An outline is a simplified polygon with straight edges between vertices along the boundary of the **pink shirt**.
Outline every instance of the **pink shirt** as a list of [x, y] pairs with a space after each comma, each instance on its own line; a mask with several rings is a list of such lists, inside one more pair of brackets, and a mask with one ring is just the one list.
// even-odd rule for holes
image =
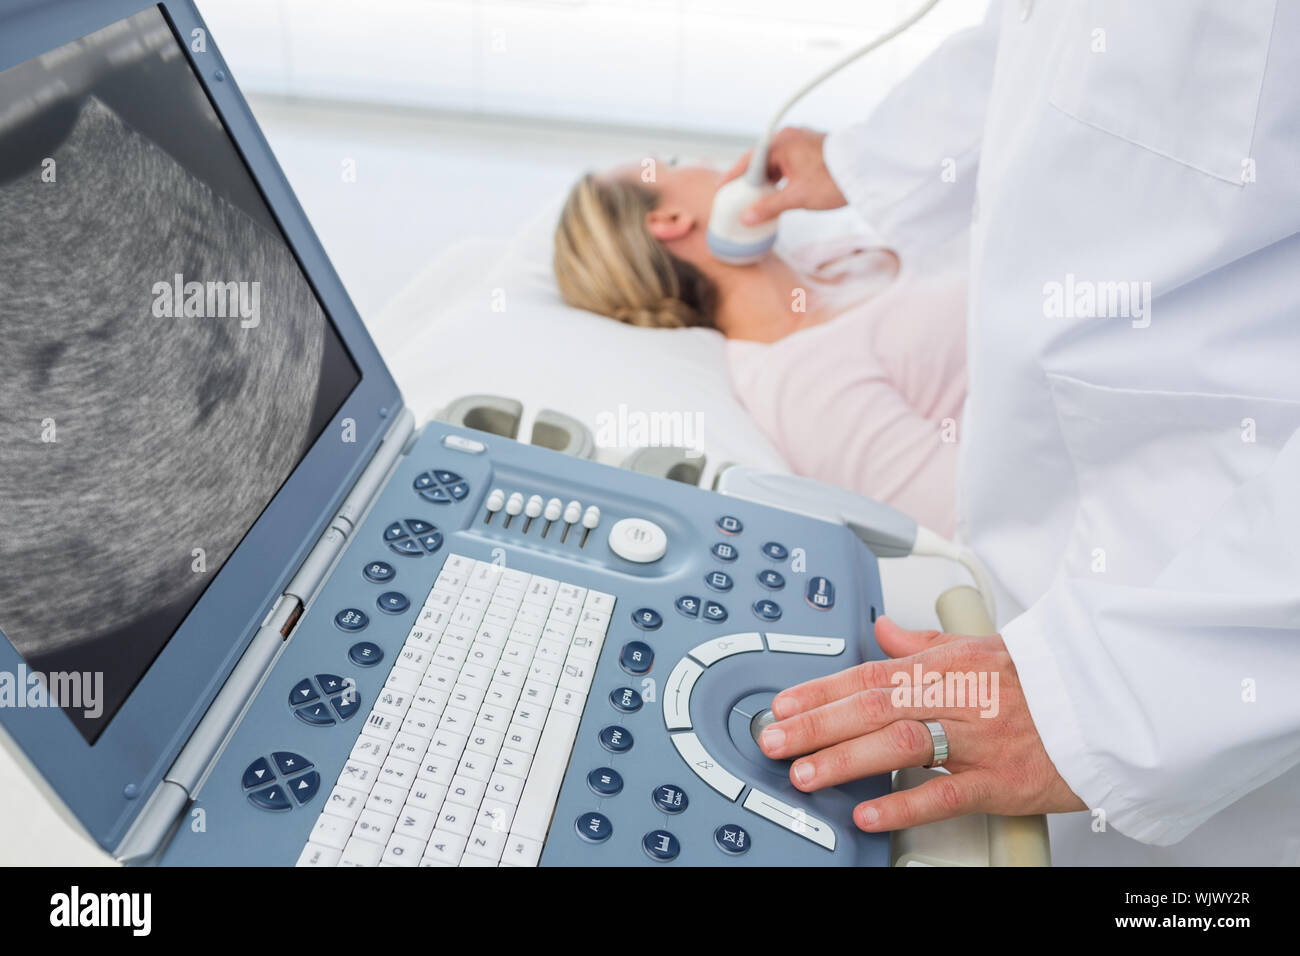
[[823, 296], [849, 285], [861, 297], [864, 282], [876, 281], [882, 288], [864, 302], [771, 344], [728, 339], [726, 355], [735, 391], [749, 412], [797, 472], [891, 504], [945, 537], [954, 533], [957, 442], [966, 390], [965, 349], [967, 270], [965, 260], [939, 268], [910, 269], [906, 263], [892, 280], [880, 279], [879, 258], [869, 253], [842, 258], [828, 269], [816, 264], [838, 258], [825, 246], [801, 251], [790, 263], [815, 280]]

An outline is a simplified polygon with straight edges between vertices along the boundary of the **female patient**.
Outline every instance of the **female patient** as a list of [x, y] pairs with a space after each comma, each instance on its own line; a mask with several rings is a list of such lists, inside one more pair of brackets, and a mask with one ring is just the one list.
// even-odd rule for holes
[[956, 439], [965, 392], [965, 266], [919, 274], [890, 251], [848, 241], [816, 245], [781, 258], [771, 253], [753, 266], [729, 266], [714, 259], [706, 247], [705, 230], [721, 174], [703, 167], [668, 167], [659, 163], [654, 183], [643, 183], [640, 166], [584, 176], [571, 191], [556, 229], [554, 269], [565, 302], [637, 326], [671, 328], [705, 326], [726, 336], [729, 373], [739, 398], [797, 472], [893, 504], [941, 534], [951, 535], [955, 521]]

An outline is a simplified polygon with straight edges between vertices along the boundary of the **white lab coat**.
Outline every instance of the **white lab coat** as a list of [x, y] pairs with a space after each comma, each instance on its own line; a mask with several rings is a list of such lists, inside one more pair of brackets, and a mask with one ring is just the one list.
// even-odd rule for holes
[[[1093, 811], [1052, 818], [1056, 863], [1300, 864], [1300, 91], [1300, 4], [1270, 0], [1095, 0], [1088, 2], [996, 1], [985, 24], [949, 39], [862, 124], [830, 135], [824, 150], [832, 174], [852, 204], [908, 257], [970, 225], [973, 263], [968, 335], [970, 387], [962, 442], [961, 532], [999, 580], [1000, 626], [1047, 750], [1065, 780]], [[1127, 318], [1115, 282], [1151, 283], [1146, 315], [1130, 300]]]

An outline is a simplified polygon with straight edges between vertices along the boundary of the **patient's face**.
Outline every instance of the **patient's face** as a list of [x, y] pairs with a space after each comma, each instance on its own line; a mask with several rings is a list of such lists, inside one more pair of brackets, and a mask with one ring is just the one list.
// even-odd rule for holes
[[621, 166], [610, 172], [615, 178], [642, 183], [652, 188], [659, 195], [659, 208], [678, 209], [686, 213], [702, 228], [707, 223], [715, 194], [721, 182], [722, 172], [708, 166], [677, 166], [667, 160], [656, 159]]

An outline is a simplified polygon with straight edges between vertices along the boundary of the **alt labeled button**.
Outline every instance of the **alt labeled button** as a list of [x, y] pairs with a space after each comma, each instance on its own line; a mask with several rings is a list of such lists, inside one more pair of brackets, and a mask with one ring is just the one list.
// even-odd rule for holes
[[587, 812], [578, 817], [575, 826], [579, 836], [590, 843], [602, 843], [609, 839], [613, 830], [612, 825], [608, 818], [597, 812]]

